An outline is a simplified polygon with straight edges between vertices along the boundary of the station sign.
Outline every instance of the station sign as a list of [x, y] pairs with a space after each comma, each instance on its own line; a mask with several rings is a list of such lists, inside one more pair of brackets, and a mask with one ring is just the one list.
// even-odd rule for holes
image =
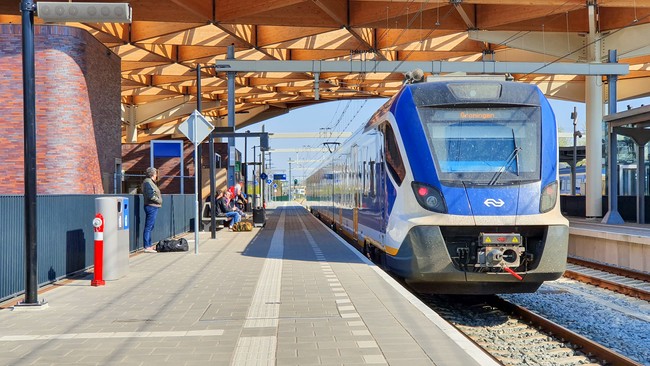
[[286, 181], [286, 174], [274, 174], [273, 176], [273, 180], [282, 181]]

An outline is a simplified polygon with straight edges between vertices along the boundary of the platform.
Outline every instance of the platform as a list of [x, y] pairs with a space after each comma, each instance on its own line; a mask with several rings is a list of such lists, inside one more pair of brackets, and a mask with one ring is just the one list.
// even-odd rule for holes
[[177, 365], [353, 365], [379, 364], [400, 365], [497, 365], [493, 360], [356, 251], [343, 242], [300, 206], [281, 206], [268, 211], [267, 227], [249, 232], [218, 231], [216, 239], [210, 239], [210, 233], [200, 233], [199, 255], [194, 254], [194, 242], [190, 240], [190, 252], [139, 254], [131, 257], [129, 274], [102, 287], [91, 287], [89, 278], [64, 282], [39, 295], [39, 299], [46, 299], [50, 307], [44, 310], [14, 311], [6, 303], [0, 311], [0, 364]]
[[602, 224], [600, 219], [589, 219], [569, 217], [570, 224], [569, 255], [625, 267], [639, 271], [650, 272], [650, 225], [627, 223], [619, 225]]

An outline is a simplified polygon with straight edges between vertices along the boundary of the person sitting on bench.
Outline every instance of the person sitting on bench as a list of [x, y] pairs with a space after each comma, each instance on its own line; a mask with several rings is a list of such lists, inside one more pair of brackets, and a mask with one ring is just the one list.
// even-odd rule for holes
[[229, 201], [228, 197], [229, 193], [228, 191], [220, 191], [218, 195], [217, 205], [217, 214], [225, 214], [226, 217], [230, 218], [229, 230], [233, 231], [232, 230], [234, 224], [241, 221], [241, 215], [234, 209], [229, 206]]
[[239, 213], [241, 218], [246, 218], [247, 216], [236, 203], [236, 197], [234, 197], [232, 192], [229, 190], [225, 192], [225, 196], [227, 200], [226, 204], [227, 204], [230, 209], [235, 211]]

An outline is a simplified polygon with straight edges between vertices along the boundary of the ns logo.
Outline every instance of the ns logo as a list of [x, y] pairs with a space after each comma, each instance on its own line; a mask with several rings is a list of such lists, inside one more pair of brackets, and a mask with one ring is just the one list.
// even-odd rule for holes
[[505, 203], [504, 201], [500, 199], [496, 200], [492, 198], [488, 198], [482, 203], [488, 207], [494, 207], [499, 208], [497, 207], [502, 207]]

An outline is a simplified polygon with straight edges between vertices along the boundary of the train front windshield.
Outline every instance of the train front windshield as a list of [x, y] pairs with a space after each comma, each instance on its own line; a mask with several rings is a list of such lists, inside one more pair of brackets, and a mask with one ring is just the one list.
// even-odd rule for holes
[[540, 179], [541, 118], [539, 107], [523, 107], [481, 108], [442, 108], [422, 107], [418, 109], [438, 171], [440, 180], [448, 184], [475, 184], [498, 185], [520, 183], [526, 181], [535, 181]]

